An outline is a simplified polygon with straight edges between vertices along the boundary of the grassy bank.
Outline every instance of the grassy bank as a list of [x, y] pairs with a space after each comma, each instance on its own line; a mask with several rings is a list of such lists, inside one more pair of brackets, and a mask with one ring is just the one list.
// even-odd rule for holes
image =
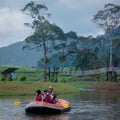
[[61, 83], [60, 82], [56, 83], [48, 82], [32, 82], [28, 81], [24, 82], [17, 81], [13, 82], [15, 81], [9, 81], [5, 82], [0, 82], [0, 96], [34, 96], [35, 94], [36, 89], [41, 89], [43, 93], [44, 89], [48, 89], [49, 85], [53, 85], [57, 94], [59, 95], [62, 94], [68, 94], [81, 92], [83, 90], [80, 88], [98, 89], [99, 90], [120, 90], [120, 83], [108, 82], [96, 83], [98, 82], [89, 82], [85, 81], [77, 82]]
[[103, 90], [120, 90], [120, 83], [114, 82], [103, 82], [105, 83], [101, 83], [89, 86], [88, 88], [92, 89]]
[[22, 96], [31, 95], [35, 95], [36, 88], [37, 89], [42, 89], [40, 90], [44, 91], [44, 89], [48, 89], [49, 85], [53, 85], [57, 94], [64, 94], [75, 93], [80, 91], [80, 89], [71, 85], [62, 83], [58, 83], [44, 82], [32, 82], [28, 81], [24, 82], [16, 81], [14, 82], [8, 81], [6, 82], [0, 82], [0, 96]]
[[[75, 93], [80, 91], [80, 88], [90, 88], [111, 90], [116, 90], [114, 89], [120, 90], [120, 73], [118, 73], [118, 83], [109, 83], [111, 82], [106, 83], [106, 74], [102, 74], [90, 76], [81, 76], [63, 75], [59, 75], [59, 73], [57, 77], [58, 81], [59, 82], [55, 83], [49, 81], [53, 81], [56, 76], [51, 74], [51, 79], [48, 79], [47, 82], [42, 82], [43, 80], [38, 78], [42, 78], [40, 77], [43, 76], [43, 71], [42, 69], [30, 68], [18, 68], [20, 69], [16, 70], [17, 80], [15, 81], [10, 81], [9, 76], [9, 75], [5, 78], [1, 73], [0, 76], [0, 96], [18, 96], [35, 95], [36, 88], [37, 89], [41, 89], [43, 92], [43, 90], [48, 88], [50, 86], [48, 85], [53, 85], [57, 94], [64, 94]], [[0, 67], [0, 71], [2, 71], [6, 69], [8, 67]], [[100, 81], [100, 83], [97, 82]]]

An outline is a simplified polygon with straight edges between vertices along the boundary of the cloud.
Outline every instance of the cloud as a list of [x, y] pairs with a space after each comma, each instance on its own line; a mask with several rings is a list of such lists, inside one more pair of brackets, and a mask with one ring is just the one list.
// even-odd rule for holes
[[[98, 11], [103, 9], [105, 4], [108, 3], [120, 4], [120, 1], [118, 0], [32, 0], [40, 4], [46, 3], [45, 4], [48, 8], [48, 12], [52, 13], [51, 14], [51, 18], [49, 19], [51, 22], [56, 24], [64, 30], [64, 32], [74, 31], [79, 35], [89, 35], [91, 34], [95, 36], [96, 35], [100, 33], [101, 33], [102, 30], [98, 30], [100, 29], [91, 21], [93, 17]], [[25, 22], [28, 22], [29, 18], [23, 14], [22, 13], [20, 10], [21, 9], [28, 3], [31, 1], [29, 0], [2, 0], [0, 3], [0, 47], [3, 46], [7, 46], [5, 45], [11, 44], [15, 42], [23, 40], [28, 36], [30, 35], [31, 28], [26, 28], [24, 25]]]
[[21, 13], [20, 12], [12, 11], [8, 8], [2, 8], [4, 9], [0, 9], [0, 15], [1, 13], [0, 20], [0, 24], [1, 28], [0, 26], [0, 32], [10, 32], [12, 29], [12, 31], [16, 31], [16, 29], [19, 30], [21, 29], [21, 23], [24, 23], [24, 19]]
[[98, 11], [103, 9], [105, 4], [108, 3], [115, 3], [119, 1], [117, 0], [86, 0], [56, 0], [55, 5], [56, 3], [56, 7], [54, 6], [56, 10], [57, 11], [53, 11], [52, 17], [54, 17], [55, 22], [67, 32], [71, 30], [75, 31], [76, 32], [80, 35], [91, 34], [95, 36], [97, 33], [96, 31], [98, 30], [98, 35], [99, 33], [99, 28], [94, 24], [92, 22], [93, 17]]
[[14, 11], [8, 8], [1, 8], [0, 11], [0, 39], [1, 43], [0, 41], [0, 46], [10, 45], [8, 44], [13, 43], [16, 41], [16, 42], [18, 41], [25, 40], [23, 39], [27, 36], [29, 30], [24, 26], [24, 24], [26, 21], [26, 20], [23, 14], [19, 11]]

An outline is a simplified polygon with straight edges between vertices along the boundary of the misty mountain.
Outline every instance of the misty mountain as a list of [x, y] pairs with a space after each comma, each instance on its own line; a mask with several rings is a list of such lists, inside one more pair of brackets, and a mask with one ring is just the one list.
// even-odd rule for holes
[[18, 42], [5, 47], [0, 48], [0, 65], [6, 65], [21, 66], [26, 66], [24, 67], [30, 66], [28, 67], [32, 66], [36, 66], [36, 64], [40, 59], [42, 56], [42, 51], [39, 51], [39, 52], [35, 50], [23, 50], [22, 48], [25, 44], [25, 43], [23, 40], [22, 42]]
[[[25, 45], [25, 41], [21, 41], [23, 42], [18, 42], [5, 47], [0, 48], [0, 63], [1, 67], [3, 65], [9, 66], [8, 65], [12, 66], [10, 65], [14, 66], [31, 67], [36, 66], [43, 67], [43, 65], [40, 61], [41, 57], [42, 59], [43, 54], [42, 53], [42, 49], [41, 51], [31, 50], [24, 50], [21, 48]], [[52, 58], [51, 62], [46, 66], [49, 67], [53, 67], [57, 65], [58, 63], [58, 61], [56, 56], [55, 54]], [[61, 65], [65, 66], [69, 66], [71, 65], [71, 61], [73, 61], [71, 57], [68, 57], [68, 60], [64, 63]]]
[[[25, 41], [21, 41], [23, 42], [18, 42], [5, 47], [0, 48], [0, 65], [5, 65], [20, 66], [29, 67], [36, 66], [43, 67], [42, 62], [41, 64], [40, 60], [43, 56], [43, 52], [42, 50], [38, 51], [34, 50], [24, 50], [22, 49], [25, 44]], [[102, 35], [98, 37], [95, 37], [102, 42], [101, 39], [104, 38], [105, 38], [105, 43], [104, 41], [105, 49], [105, 53], [107, 57], [109, 54], [109, 34], [107, 33], [104, 35]], [[116, 42], [118, 46], [117, 46], [119, 50], [120, 38], [120, 25], [118, 28], [113, 31], [113, 35], [112, 37], [117, 40]], [[65, 66], [71, 66], [75, 58], [75, 56], [67, 56], [67, 60], [63, 63], [60, 65]], [[51, 61], [47, 66], [48, 67], [53, 67], [57, 65], [58, 64], [58, 60], [57, 55], [53, 55]], [[97, 46], [92, 47], [92, 48], [99, 47], [100, 47], [99, 42], [97, 42], [99, 43], [95, 45]], [[88, 47], [86, 48], [91, 48], [91, 47], [92, 46], [87, 46], [87, 44], [84, 45]], [[115, 54], [119, 57], [120, 57], [120, 54]], [[81, 37], [84, 39], [86, 39], [86, 37]], [[100, 55], [103, 53], [98, 54]]]

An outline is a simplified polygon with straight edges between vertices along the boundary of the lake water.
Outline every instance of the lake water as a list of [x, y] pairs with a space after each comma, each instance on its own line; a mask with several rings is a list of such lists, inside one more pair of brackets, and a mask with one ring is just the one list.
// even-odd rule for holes
[[53, 115], [49, 115], [51, 114], [40, 115], [26, 114], [24, 110], [24, 107], [20, 106], [14, 106], [13, 103], [15, 101], [22, 101], [20, 102], [27, 101], [25, 102], [31, 101], [34, 99], [32, 98], [8, 98], [0, 98], [0, 120], [120, 120], [120, 91], [116, 91], [112, 92], [108, 91], [99, 91], [85, 90], [85, 91], [78, 94], [66, 95], [63, 97], [64, 96], [59, 96], [57, 97], [63, 98], [67, 100], [71, 103], [72, 108], [70, 112], [61, 114]]

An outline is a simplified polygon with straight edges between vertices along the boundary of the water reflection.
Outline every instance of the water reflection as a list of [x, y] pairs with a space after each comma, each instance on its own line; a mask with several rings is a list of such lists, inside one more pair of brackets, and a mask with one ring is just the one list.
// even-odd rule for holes
[[120, 92], [118, 91], [110, 92], [112, 91], [87, 91], [89, 90], [77, 94], [67, 95], [58, 97], [63, 98], [71, 102], [72, 108], [70, 112], [62, 114], [53, 115], [47, 114], [49, 115], [40, 115], [26, 114], [24, 110], [24, 107], [18, 106], [14, 106], [13, 103], [15, 101], [31, 101], [34, 99], [32, 98], [27, 98], [29, 97], [23, 98], [1, 98], [0, 101], [0, 120], [75, 120], [73, 119], [78, 120], [119, 120], [120, 116]]
[[28, 120], [69, 120], [69, 114], [67, 112], [66, 114], [54, 115], [29, 115], [31, 114], [27, 115]]
[[[24, 120], [69, 120], [69, 117], [67, 116], [62, 116], [64, 117], [60, 116], [56, 116], [58, 115], [51, 116], [47, 115], [44, 116], [40, 115], [42, 116], [38, 115], [34, 115], [36, 116], [30, 116], [26, 117], [25, 115]], [[21, 120], [21, 117], [20, 116], [16, 116], [15, 115], [14, 120]], [[23, 119], [22, 118], [22, 120], [23, 120]]]
[[73, 107], [71, 113], [72, 111], [71, 119], [84, 120], [119, 120], [120, 116], [120, 92], [118, 91], [110, 92], [112, 91], [96, 91], [88, 92], [90, 91], [86, 91], [82, 93], [77, 95], [76, 98], [80, 100], [73, 99], [72, 101], [72, 105]]

